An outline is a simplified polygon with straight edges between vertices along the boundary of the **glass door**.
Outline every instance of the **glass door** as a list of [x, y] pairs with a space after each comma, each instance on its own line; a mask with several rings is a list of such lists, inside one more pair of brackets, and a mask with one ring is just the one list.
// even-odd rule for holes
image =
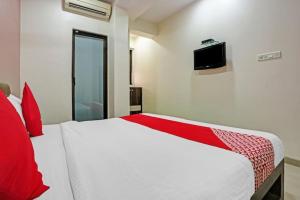
[[98, 120], [107, 118], [107, 37], [77, 30], [73, 30], [73, 70], [72, 74], [73, 90], [73, 120], [80, 121]]

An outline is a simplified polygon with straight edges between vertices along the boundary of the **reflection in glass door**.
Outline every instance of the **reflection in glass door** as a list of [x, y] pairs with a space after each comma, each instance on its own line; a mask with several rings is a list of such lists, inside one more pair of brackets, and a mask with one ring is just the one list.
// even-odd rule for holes
[[73, 70], [72, 74], [73, 90], [73, 120], [80, 121], [98, 120], [107, 118], [107, 37], [95, 34], [74, 30], [73, 33]]

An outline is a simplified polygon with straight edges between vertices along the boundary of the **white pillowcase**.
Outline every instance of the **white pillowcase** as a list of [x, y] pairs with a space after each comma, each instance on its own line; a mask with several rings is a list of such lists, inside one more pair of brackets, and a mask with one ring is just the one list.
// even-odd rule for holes
[[25, 121], [22, 113], [21, 101], [22, 100], [17, 97], [13, 95], [10, 95], [8, 98], [8, 99], [14, 107], [18, 113], [24, 125], [25, 125]]

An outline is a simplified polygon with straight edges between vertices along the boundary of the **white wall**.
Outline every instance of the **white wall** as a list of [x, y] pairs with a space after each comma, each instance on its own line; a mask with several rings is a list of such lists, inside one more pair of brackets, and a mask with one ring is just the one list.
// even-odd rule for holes
[[114, 116], [116, 117], [123, 116], [129, 113], [129, 19], [127, 14], [122, 10], [117, 8], [118, 12], [115, 12], [114, 19], [111, 20], [114, 25], [114, 66], [115, 66], [113, 75], [114, 79], [114, 89], [115, 87], [114, 94]]
[[[36, 97], [40, 107], [44, 123], [56, 123], [71, 120], [72, 112], [72, 93], [71, 89], [72, 55], [72, 29], [77, 29], [100, 34], [108, 36], [109, 52], [108, 64], [109, 84], [109, 117], [114, 116], [114, 111], [121, 115], [126, 115], [129, 111], [129, 102], [125, 100], [120, 102], [118, 97], [114, 98], [114, 94], [122, 93], [124, 99], [129, 99], [129, 79], [127, 74], [120, 75], [122, 80], [115, 83], [114, 74], [114, 70], [129, 68], [128, 48], [128, 38], [123, 40], [114, 39], [120, 36], [128, 35], [128, 17], [124, 11], [118, 8], [114, 8], [114, 13], [110, 22], [105, 22], [66, 12], [62, 10], [62, 0], [45, 0], [41, 1], [31, 0], [21, 0], [21, 88], [25, 80], [29, 83]], [[125, 24], [115, 32], [118, 20]], [[122, 46], [122, 49], [114, 50], [116, 45]], [[125, 62], [119, 63], [114, 61], [121, 59]], [[118, 107], [114, 106], [116, 99]], [[126, 90], [126, 93], [121, 90]]]
[[[300, 55], [300, 26], [299, 22], [300, 16], [300, 1], [296, 0], [243, 0], [200, 0], [161, 23], [159, 36], [153, 40], [140, 38], [135, 41], [135, 84], [144, 87], [144, 108], [146, 112], [153, 112], [184, 117], [202, 121], [246, 128], [269, 131], [279, 135], [284, 142], [287, 156], [300, 159], [300, 135], [299, 131], [300, 115]], [[227, 42], [228, 60], [228, 67], [219, 69], [199, 72], [193, 71], [193, 50], [200, 48], [201, 40], [212, 38]], [[258, 53], [281, 50], [283, 54], [282, 59], [263, 62], [258, 62], [255, 57]]]

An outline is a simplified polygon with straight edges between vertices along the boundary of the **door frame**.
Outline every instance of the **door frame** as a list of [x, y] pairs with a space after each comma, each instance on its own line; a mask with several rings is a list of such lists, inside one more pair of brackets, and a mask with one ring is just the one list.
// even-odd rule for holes
[[72, 120], [75, 120], [75, 86], [76, 82], [75, 71], [75, 36], [78, 35], [96, 38], [98, 39], [102, 39], [104, 42], [103, 60], [104, 64], [103, 69], [103, 93], [104, 97], [103, 102], [103, 112], [104, 119], [108, 119], [108, 41], [107, 36], [89, 32], [83, 31], [77, 29], [73, 29], [72, 34], [72, 78], [71, 76], [72, 84]]

